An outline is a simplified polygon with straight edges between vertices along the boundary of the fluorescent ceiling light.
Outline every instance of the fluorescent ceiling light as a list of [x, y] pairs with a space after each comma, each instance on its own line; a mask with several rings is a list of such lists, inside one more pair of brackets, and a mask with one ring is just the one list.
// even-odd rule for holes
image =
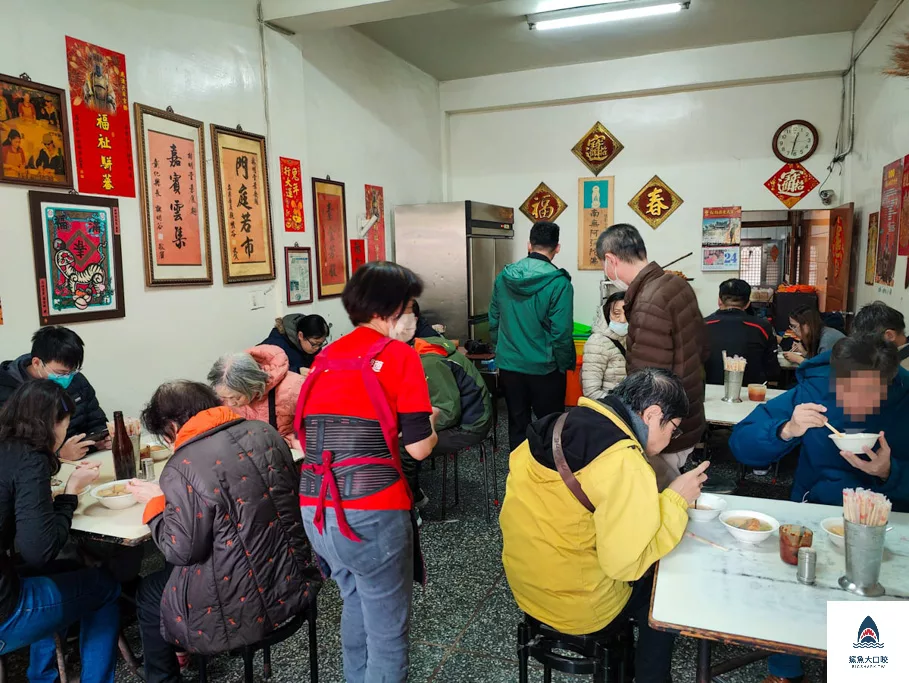
[[587, 7], [530, 15], [526, 19], [531, 30], [545, 30], [583, 26], [625, 20], [658, 16], [677, 13], [689, 7], [689, 1], [652, 4], [643, 5], [637, 4], [633, 7], [625, 7], [621, 4], [611, 2], [608, 7], [595, 10]]

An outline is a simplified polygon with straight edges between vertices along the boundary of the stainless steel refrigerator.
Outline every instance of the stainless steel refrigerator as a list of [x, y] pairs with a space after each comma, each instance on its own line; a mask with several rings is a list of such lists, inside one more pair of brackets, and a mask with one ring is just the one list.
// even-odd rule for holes
[[420, 301], [421, 313], [433, 323], [440, 322], [446, 326], [446, 336], [464, 343], [468, 339], [489, 341], [488, 309], [495, 279], [504, 266], [511, 262], [514, 215], [514, 208], [469, 201], [445, 203], [397, 206], [394, 210], [395, 256], [397, 262], [413, 270], [422, 277], [425, 287]]

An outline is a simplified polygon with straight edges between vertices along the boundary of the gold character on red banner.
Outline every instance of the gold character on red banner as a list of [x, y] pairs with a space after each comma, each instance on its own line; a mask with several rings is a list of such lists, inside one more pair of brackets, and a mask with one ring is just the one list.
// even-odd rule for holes
[[532, 222], [545, 221], [555, 221], [567, 207], [566, 203], [548, 187], [545, 183], [541, 182], [533, 192], [520, 207], [521, 212]]
[[654, 176], [635, 196], [628, 204], [648, 225], [654, 229], [658, 227], [683, 203], [682, 199], [657, 176]]

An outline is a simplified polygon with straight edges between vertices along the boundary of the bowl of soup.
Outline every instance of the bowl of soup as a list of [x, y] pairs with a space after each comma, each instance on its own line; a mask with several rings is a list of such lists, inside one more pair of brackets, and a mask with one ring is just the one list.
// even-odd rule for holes
[[695, 504], [689, 506], [688, 511], [688, 515], [691, 520], [700, 522], [713, 520], [722, 512], [726, 509], [727, 505], [726, 500], [716, 495], [705, 493], [701, 493], [700, 497], [695, 502]]
[[143, 447], [141, 450], [141, 456], [144, 458], [148, 457], [157, 462], [168, 459], [173, 454], [167, 446], [159, 444], [151, 444]]
[[137, 503], [133, 494], [128, 491], [127, 485], [130, 480], [125, 479], [106, 483], [97, 486], [92, 489], [91, 494], [94, 498], [104, 506], [110, 509], [115, 510], [125, 509]]
[[763, 513], [747, 510], [730, 510], [720, 514], [719, 519], [728, 532], [737, 540], [747, 543], [754, 544], [760, 543], [768, 538], [778, 530], [780, 525], [777, 519]]
[[[844, 547], [845, 541], [845, 525], [843, 517], [830, 517], [821, 521], [821, 527], [825, 533], [829, 541], [838, 547]], [[888, 526], [885, 532], [889, 532], [892, 527]]]
[[879, 437], [879, 433], [856, 433], [852, 434], [845, 434], [839, 435], [830, 433], [829, 437], [840, 450], [850, 452], [856, 454], [863, 454], [863, 447], [873, 448]]

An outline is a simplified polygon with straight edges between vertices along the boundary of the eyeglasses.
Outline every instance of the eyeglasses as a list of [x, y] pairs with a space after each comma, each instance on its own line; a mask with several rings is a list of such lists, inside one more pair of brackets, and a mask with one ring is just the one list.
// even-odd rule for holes
[[678, 426], [673, 429], [671, 437], [672, 439], [676, 439], [682, 436], [683, 432], [683, 431], [680, 426]]
[[314, 348], [319, 349], [323, 347], [328, 343], [328, 339], [326, 338], [320, 341], [316, 341], [305, 337], [305, 341]]

